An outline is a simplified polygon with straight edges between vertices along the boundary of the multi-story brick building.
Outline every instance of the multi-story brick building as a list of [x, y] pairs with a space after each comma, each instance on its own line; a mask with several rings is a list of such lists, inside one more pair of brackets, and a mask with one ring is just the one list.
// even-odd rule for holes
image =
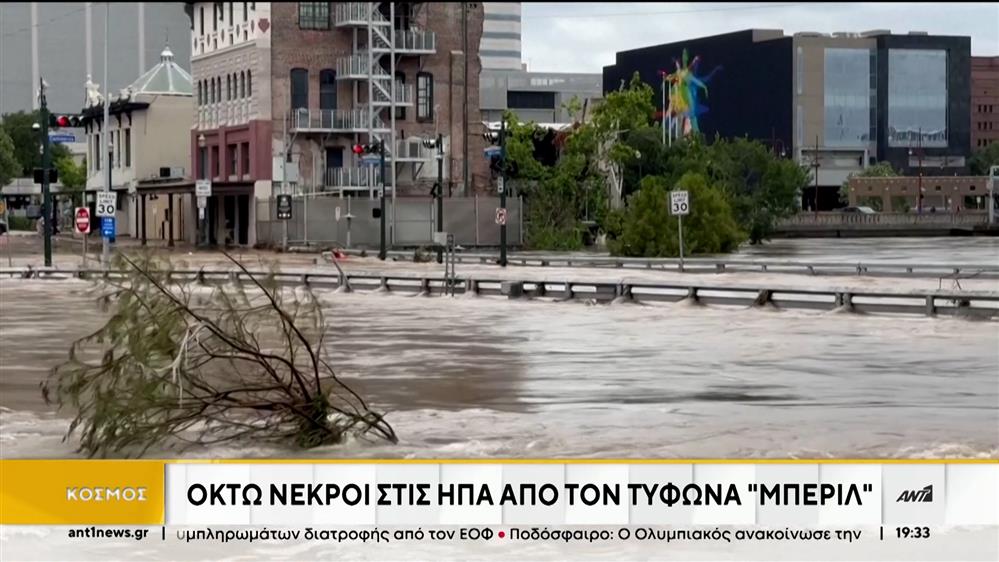
[[999, 141], [999, 56], [971, 58], [971, 142], [972, 150], [979, 149]]
[[[482, 190], [490, 183], [480, 116], [478, 80], [480, 69], [478, 51], [483, 23], [482, 4], [462, 3], [302, 2], [272, 4], [271, 72], [273, 151], [279, 155], [289, 149], [284, 162], [274, 160], [275, 193], [281, 188], [295, 194], [374, 194], [381, 184], [378, 166], [362, 164], [362, 158], [351, 151], [352, 145], [383, 142], [386, 148], [386, 188], [388, 195], [427, 195], [437, 175], [436, 150], [424, 147], [421, 140], [443, 135], [445, 183], [455, 195], [473, 193], [472, 185]], [[287, 172], [287, 185], [280, 181]]]
[[191, 65], [194, 84], [193, 124], [190, 135], [190, 146], [192, 178], [212, 180], [212, 193], [206, 209], [207, 243], [230, 242], [243, 245], [255, 243], [255, 198], [270, 196], [272, 160], [271, 139], [271, 91], [269, 81], [271, 65], [271, 27], [270, 2], [199, 2], [186, 4], [191, 21]]

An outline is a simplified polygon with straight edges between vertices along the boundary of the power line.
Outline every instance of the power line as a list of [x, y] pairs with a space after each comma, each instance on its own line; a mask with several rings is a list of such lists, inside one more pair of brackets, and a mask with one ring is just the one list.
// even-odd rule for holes
[[[645, 12], [629, 12], [586, 14], [547, 14], [521, 15], [522, 19], [589, 19], [611, 17], [618, 17], [664, 15], [694, 14], [707, 12], [756, 10], [787, 7], [808, 6], [814, 6], [814, 3], [786, 3], [784, 4], [752, 5], [746, 6], [729, 6], [710, 8], [704, 8], [688, 10], [655, 11]], [[821, 5], [829, 5], [827, 2]]]

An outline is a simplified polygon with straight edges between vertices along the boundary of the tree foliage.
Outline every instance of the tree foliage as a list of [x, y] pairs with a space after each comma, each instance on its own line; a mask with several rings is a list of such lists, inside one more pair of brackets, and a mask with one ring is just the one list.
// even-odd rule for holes
[[7, 185], [11, 180], [19, 175], [21, 171], [21, 167], [16, 158], [14, 144], [4, 128], [0, 125], [0, 186]]
[[993, 166], [999, 166], [999, 143], [993, 142], [987, 146], [975, 150], [969, 160], [970, 171], [972, 175], [989, 175], [990, 168]]
[[63, 189], [62, 193], [71, 197], [74, 202], [78, 201], [82, 202], [82, 194], [86, 184], [87, 178], [87, 168], [85, 159], [81, 164], [77, 164], [73, 158], [68, 156], [64, 156], [55, 161], [55, 166], [58, 171], [59, 179]]
[[669, 193], [674, 185], [676, 189], [688, 191], [691, 205], [691, 213], [683, 218], [685, 255], [724, 253], [734, 251], [745, 239], [745, 235], [737, 225], [730, 207], [722, 191], [708, 183], [705, 177], [699, 173], [688, 172], [673, 185], [661, 176], [651, 176], [644, 178], [640, 189], [630, 197], [627, 207], [622, 216], [620, 236], [610, 242], [612, 252], [618, 255], [649, 257], [676, 257], [680, 254], [678, 218], [669, 213]]
[[310, 290], [280, 290], [272, 274], [257, 280], [238, 262], [230, 257], [252, 286], [248, 291], [238, 284], [211, 289], [172, 284], [170, 264], [143, 258], [136, 262], [119, 255], [117, 266], [131, 271], [126, 281], [109, 283], [99, 301], [113, 312], [102, 328], [72, 344], [68, 360], [54, 369], [42, 388], [45, 399], [75, 412], [67, 437], [78, 432], [81, 449], [91, 456], [142, 454], [153, 445], [174, 446], [204, 445], [240, 439], [273, 440], [306, 448], [342, 442], [349, 435], [372, 435], [395, 443], [395, 432], [380, 414], [369, 409], [364, 400], [338, 378], [324, 356], [325, 322], [320, 304]]
[[[29, 113], [21, 111], [15, 113], [5, 114], [2, 119], [2, 125], [13, 142], [15, 158], [20, 166], [17, 177], [27, 177], [31, 176], [33, 169], [41, 166], [40, 137], [40, 132], [32, 129], [33, 124], [40, 122], [40, 113], [36, 111]], [[50, 149], [53, 163], [63, 156], [69, 156], [69, 150], [61, 144], [51, 144]]]

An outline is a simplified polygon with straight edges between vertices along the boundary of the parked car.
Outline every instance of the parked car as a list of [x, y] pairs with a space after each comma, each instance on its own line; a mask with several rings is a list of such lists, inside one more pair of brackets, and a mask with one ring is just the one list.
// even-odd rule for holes
[[878, 212], [873, 209], [869, 207], [865, 206], [849, 206], [841, 209], [841, 212], [847, 213], [870, 214], [875, 214]]

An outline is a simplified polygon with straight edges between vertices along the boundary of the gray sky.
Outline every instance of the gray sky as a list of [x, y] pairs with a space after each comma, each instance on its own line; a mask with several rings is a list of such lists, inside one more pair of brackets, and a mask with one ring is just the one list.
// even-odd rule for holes
[[529, 70], [557, 72], [602, 72], [602, 66], [613, 64], [615, 52], [619, 51], [751, 28], [783, 29], [786, 34], [802, 31], [832, 32], [888, 29], [894, 32], [925, 31], [931, 34], [971, 36], [973, 55], [999, 55], [999, 3], [823, 3], [610, 3], [526, 3], [522, 5], [522, 39], [523, 57]]

